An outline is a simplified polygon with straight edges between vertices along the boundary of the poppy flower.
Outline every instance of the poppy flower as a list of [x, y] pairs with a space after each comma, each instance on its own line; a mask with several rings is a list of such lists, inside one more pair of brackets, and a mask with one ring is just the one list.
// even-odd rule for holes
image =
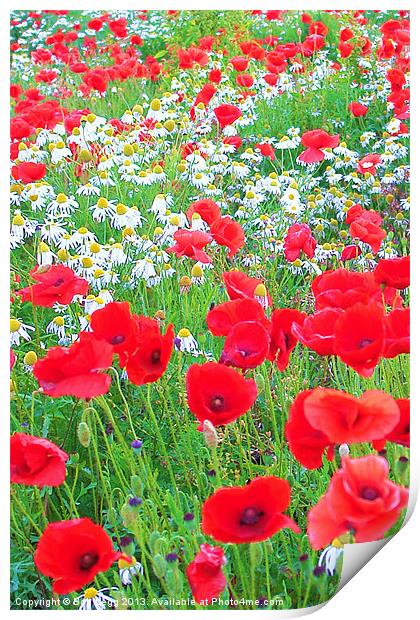
[[372, 251], [374, 254], [378, 253], [382, 242], [386, 237], [386, 231], [366, 218], [362, 217], [355, 220], [351, 223], [349, 231], [351, 236], [371, 246]]
[[335, 148], [338, 146], [340, 138], [338, 134], [332, 136], [323, 130], [319, 129], [308, 131], [303, 133], [301, 139], [302, 145], [307, 148], [299, 155], [298, 160], [305, 163], [310, 164], [321, 161], [325, 158], [325, 154], [322, 149], [329, 148]]
[[86, 584], [92, 582], [98, 573], [107, 571], [115, 561], [124, 556], [119, 552], [114, 550], [111, 539], [102, 527], [94, 523], [88, 518], [80, 518], [49, 523], [38, 542], [34, 557], [34, 561], [37, 568], [43, 575], [53, 578], [53, 592], [60, 594], [66, 594], [80, 589]]
[[369, 107], [358, 102], [351, 102], [348, 106], [348, 108], [351, 113], [354, 117], [362, 117], [366, 116]]
[[235, 370], [222, 364], [213, 362], [208, 362], [201, 365], [195, 364], [191, 365], [187, 372], [186, 379], [188, 407], [200, 422], [208, 420], [215, 426], [229, 424], [250, 409], [256, 400], [258, 392], [255, 380], [247, 379], [241, 374]]
[[222, 104], [214, 109], [217, 120], [222, 128], [223, 128], [234, 123], [242, 114], [241, 110], [237, 106], [229, 104]]
[[57, 303], [64, 305], [70, 304], [76, 295], [86, 295], [89, 285], [85, 279], [76, 275], [72, 269], [64, 265], [58, 264], [47, 268], [43, 267], [37, 267], [30, 271], [30, 275], [37, 283], [17, 291], [23, 302], [28, 301], [37, 306], [50, 307]]
[[[262, 279], [251, 277], [244, 273], [238, 270], [234, 270], [229, 272], [224, 272], [222, 275], [228, 295], [231, 300], [248, 298], [249, 299], [255, 299], [255, 290], [257, 286], [263, 283]], [[272, 299], [268, 294], [268, 305], [272, 306]]]
[[353, 459], [347, 457], [342, 460], [342, 468], [333, 474], [326, 493], [316, 505], [309, 510], [307, 531], [311, 545], [315, 549], [321, 549], [330, 544], [332, 540], [348, 532], [352, 533], [356, 542], [367, 542], [381, 539], [397, 520], [408, 502], [408, 490], [388, 479], [389, 465], [383, 457], [370, 455]]
[[320, 355], [334, 355], [335, 325], [339, 317], [343, 311], [338, 308], [324, 308], [324, 309], [312, 315], [306, 317], [302, 323], [294, 322], [291, 327], [291, 333], [297, 340]]
[[97, 340], [91, 332], [81, 332], [77, 341], [67, 348], [57, 346], [49, 349], [46, 356], [35, 363], [33, 373], [44, 393], [55, 398], [67, 395], [85, 399], [89, 399], [106, 393], [109, 389], [111, 377], [99, 371], [111, 367], [113, 355], [113, 347], [104, 341]]
[[358, 302], [367, 303], [374, 297], [381, 298], [381, 291], [373, 276], [372, 272], [353, 272], [343, 268], [326, 271], [318, 276], [312, 281], [311, 288], [315, 298], [315, 306], [318, 311], [328, 307], [345, 309], [353, 305]]
[[228, 257], [232, 258], [245, 243], [245, 235], [241, 225], [228, 216], [224, 216], [214, 222], [213, 223], [210, 228], [210, 233], [216, 243], [221, 246], [225, 246], [229, 248]]
[[311, 394], [313, 390], [307, 390], [299, 393], [291, 405], [288, 419], [285, 426], [285, 435], [288, 445], [290, 451], [297, 460], [305, 467], [309, 469], [315, 469], [322, 466], [323, 463], [322, 458], [325, 452], [328, 460], [334, 459], [334, 451], [335, 443], [331, 441], [323, 432], [314, 428], [307, 419], [304, 412], [304, 404], [306, 400]]
[[113, 347], [114, 353], [119, 354], [123, 352], [131, 352], [135, 347], [136, 336], [138, 332], [136, 320], [131, 316], [130, 305], [128, 302], [110, 302], [103, 308], [99, 309], [92, 313], [90, 326], [96, 338], [100, 340], [104, 340]]
[[287, 481], [274, 476], [254, 478], [248, 485], [235, 487], [223, 487], [216, 490], [204, 503], [202, 509], [202, 527], [203, 533], [222, 543], [232, 543], [236, 544], [256, 542], [268, 539], [283, 528], [290, 528], [294, 533], [299, 533], [300, 529], [291, 518], [283, 514], [290, 504], [290, 487]]
[[34, 485], [40, 487], [49, 486], [53, 487], [61, 485], [64, 481], [66, 477], [66, 462], [69, 458], [67, 454], [56, 445], [46, 439], [20, 433], [16, 433], [10, 437], [10, 464], [11, 470], [10, 477], [11, 483], [27, 485]]
[[231, 58], [229, 62], [230, 62], [236, 71], [245, 71], [247, 68], [249, 63], [249, 59], [244, 57], [238, 56]]
[[376, 439], [380, 439], [394, 428], [400, 417], [399, 408], [392, 396], [379, 390], [368, 390], [358, 398], [343, 391], [320, 387], [313, 389], [306, 399], [303, 406], [305, 417], [314, 428], [324, 433], [330, 441], [337, 444], [366, 442]]
[[361, 255], [361, 250], [359, 246], [355, 245], [350, 245], [345, 247], [344, 247], [341, 254], [341, 261], [345, 261], [352, 260], [356, 258]]
[[366, 304], [358, 303], [349, 308], [338, 318], [335, 328], [335, 352], [343, 362], [350, 366], [363, 377], [370, 377], [383, 354], [385, 342], [385, 316], [382, 308], [376, 301]]
[[220, 360], [222, 363], [245, 369], [254, 368], [262, 364], [268, 355], [270, 344], [270, 338], [269, 333], [260, 322], [253, 321], [242, 321], [233, 326], [228, 335], [225, 342]]
[[410, 353], [410, 308], [396, 308], [385, 316], [385, 346], [383, 354], [384, 358], [393, 358], [401, 354]]
[[388, 259], [380, 259], [374, 270], [375, 281], [383, 285], [398, 289], [406, 289], [410, 284], [410, 256], [404, 256]]
[[213, 546], [208, 544], [202, 544], [200, 547], [200, 552], [195, 556], [193, 561], [187, 566], [186, 573], [187, 577], [194, 599], [197, 604], [206, 605], [205, 601], [211, 601], [211, 599], [216, 598], [222, 593], [226, 586], [227, 582], [225, 575], [223, 573], [222, 568], [227, 562], [222, 548]]
[[17, 165], [13, 166], [11, 172], [14, 179], [21, 182], [26, 184], [35, 182], [40, 180], [45, 177], [46, 173], [46, 165], [42, 163], [22, 162]]
[[260, 151], [260, 152], [264, 157], [268, 157], [271, 161], [275, 161], [275, 152], [272, 146], [268, 143], [257, 143], [255, 146], [256, 149]]
[[172, 324], [168, 326], [165, 334], [161, 334], [158, 323], [154, 320], [146, 317], [136, 317], [138, 329], [137, 337], [133, 353], [129, 354], [125, 366], [129, 381], [137, 385], [142, 385], [148, 383], [157, 381], [164, 373], [168, 365], [173, 350], [174, 338], [174, 329]]
[[221, 214], [220, 207], [213, 201], [209, 199], [204, 199], [193, 202], [187, 210], [186, 214], [190, 222], [194, 213], [198, 213], [204, 221], [211, 227], [215, 222], [221, 218]]
[[399, 408], [400, 413], [400, 417], [394, 428], [382, 439], [372, 441], [372, 445], [375, 450], [380, 451], [384, 449], [387, 441], [395, 443], [406, 447], [410, 447], [410, 399], [396, 399], [396, 402]]
[[316, 246], [316, 240], [313, 236], [310, 227], [306, 224], [295, 223], [289, 228], [284, 240], [284, 249], [285, 257], [288, 262], [294, 262], [299, 256], [302, 251], [309, 259], [314, 257]]
[[270, 346], [268, 357], [269, 361], [274, 361], [277, 367], [280, 371], [284, 371], [288, 365], [290, 355], [297, 343], [297, 339], [292, 332], [292, 325], [295, 323], [302, 324], [306, 317], [306, 313], [294, 309], [286, 308], [274, 310], [271, 317], [272, 324]]
[[201, 249], [212, 241], [212, 237], [208, 234], [204, 232], [181, 229], [175, 232], [173, 236], [176, 244], [166, 249], [166, 253], [174, 253], [178, 257], [185, 256], [196, 260], [203, 263], [211, 263], [212, 259]]
[[206, 320], [209, 331], [216, 336], [227, 336], [234, 326], [241, 322], [257, 321], [263, 325], [266, 329], [270, 330], [271, 324], [265, 315], [264, 310], [260, 303], [254, 299], [243, 298], [230, 301], [217, 305], [207, 313]]
[[373, 175], [377, 174], [376, 173], [376, 167], [381, 161], [381, 156], [378, 154], [370, 154], [365, 156], [358, 162], [357, 167], [357, 171], [361, 174], [368, 172]]

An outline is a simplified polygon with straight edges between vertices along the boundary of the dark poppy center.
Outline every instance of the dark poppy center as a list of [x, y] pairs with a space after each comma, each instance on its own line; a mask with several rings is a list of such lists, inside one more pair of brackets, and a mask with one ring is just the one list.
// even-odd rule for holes
[[364, 339], [359, 342], [359, 348], [362, 349], [372, 344], [373, 340], [368, 338]]
[[111, 344], [117, 345], [122, 343], [123, 342], [124, 342], [126, 337], [123, 335], [115, 335], [111, 340]]
[[375, 500], [379, 495], [379, 493], [375, 488], [371, 487], [364, 487], [361, 492], [361, 497], [366, 500], [371, 501]]
[[159, 350], [154, 350], [151, 354], [151, 358], [150, 356], [151, 362], [152, 364], [156, 364], [160, 363], [161, 355], [161, 351]]
[[88, 570], [98, 562], [99, 558], [98, 554], [94, 552], [88, 552], [81, 556], [80, 559], [79, 565], [81, 570]]
[[62, 285], [64, 283], [64, 279], [63, 278], [59, 278], [59, 280], [58, 278], [54, 284], [54, 287], [58, 287]]
[[242, 513], [240, 519], [240, 525], [254, 525], [258, 523], [258, 522], [264, 514], [263, 512], [258, 509], [254, 507], [247, 507]]
[[211, 399], [210, 404], [210, 409], [215, 412], [218, 412], [224, 409], [224, 398], [221, 396], [215, 396]]

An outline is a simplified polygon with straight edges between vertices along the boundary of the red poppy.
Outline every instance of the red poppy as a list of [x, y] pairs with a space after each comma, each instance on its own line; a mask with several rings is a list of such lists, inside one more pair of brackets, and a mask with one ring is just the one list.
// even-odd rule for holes
[[359, 398], [338, 390], [320, 387], [313, 389], [306, 399], [303, 406], [305, 417], [314, 428], [324, 433], [331, 442], [338, 444], [367, 442], [376, 439], [380, 439], [394, 428], [400, 417], [398, 406], [392, 396], [379, 390], [372, 390], [364, 392]]
[[202, 199], [191, 204], [186, 213], [187, 217], [191, 221], [193, 213], [198, 213], [205, 222], [211, 227], [215, 222], [221, 218], [221, 214], [220, 207], [213, 201], [209, 199]]
[[238, 56], [231, 58], [229, 62], [230, 62], [236, 71], [245, 71], [247, 68], [249, 63], [249, 59], [244, 57]]
[[269, 332], [265, 329], [261, 323], [254, 321], [242, 321], [233, 326], [226, 339], [220, 360], [222, 363], [245, 369], [254, 368], [262, 364], [268, 355], [270, 344], [270, 339]]
[[28, 301], [37, 306], [51, 307], [56, 303], [63, 305], [70, 304], [76, 295], [86, 295], [89, 285], [85, 279], [76, 275], [70, 267], [59, 264], [47, 268], [43, 267], [37, 267], [30, 271], [30, 275], [37, 283], [17, 291], [23, 302]]
[[111, 377], [99, 371], [109, 368], [112, 364], [113, 352], [112, 346], [102, 340], [97, 340], [91, 332], [81, 332], [77, 341], [67, 348], [57, 346], [48, 350], [46, 357], [36, 362], [33, 369], [33, 373], [44, 393], [50, 396], [57, 397], [67, 395], [85, 399], [89, 399], [105, 393], [110, 389]]
[[271, 317], [272, 326], [271, 331], [271, 335], [270, 348], [268, 358], [270, 361], [274, 361], [277, 367], [280, 371], [284, 371], [288, 365], [290, 355], [297, 343], [297, 339], [292, 332], [292, 325], [295, 323], [302, 324], [306, 317], [306, 313], [293, 309], [283, 308], [274, 310]]
[[224, 216], [214, 222], [211, 226], [210, 233], [218, 245], [228, 247], [229, 250], [228, 255], [229, 259], [233, 257], [245, 243], [245, 234], [240, 224], [232, 219], [228, 216]]
[[338, 308], [324, 308], [324, 309], [312, 315], [306, 317], [302, 323], [293, 323], [291, 329], [292, 335], [300, 342], [320, 355], [334, 355], [335, 329], [336, 323], [343, 311]]
[[284, 249], [285, 257], [288, 262], [294, 262], [299, 256], [302, 251], [309, 259], [314, 257], [316, 246], [316, 240], [313, 236], [310, 227], [306, 224], [301, 224], [298, 223], [291, 225], [284, 240]]
[[236, 77], [236, 82], [238, 86], [249, 88], [254, 84], [254, 78], [249, 74], [244, 73], [242, 74], [238, 74]]
[[272, 146], [268, 143], [257, 143], [255, 146], [256, 149], [260, 151], [260, 152], [264, 157], [268, 157], [271, 161], [275, 161], [275, 151]]
[[271, 324], [265, 315], [264, 310], [260, 303], [254, 299], [243, 298], [223, 303], [216, 306], [207, 313], [206, 320], [208, 328], [213, 335], [218, 336], [227, 336], [233, 327], [237, 324], [244, 321], [256, 321], [262, 324], [266, 329], [270, 330]]
[[11, 171], [12, 175], [15, 180], [20, 181], [26, 184], [35, 182], [40, 180], [45, 177], [46, 173], [46, 165], [42, 163], [22, 162], [17, 165], [13, 166]]
[[125, 365], [129, 381], [137, 385], [142, 385], [148, 383], [157, 381], [164, 373], [168, 365], [173, 350], [174, 338], [174, 330], [172, 324], [168, 326], [165, 334], [161, 334], [157, 321], [144, 317], [140, 316], [135, 318], [137, 323], [137, 339], [133, 351], [126, 360]]
[[327, 449], [326, 456], [331, 461], [334, 457], [334, 450], [335, 444], [322, 432], [314, 428], [307, 419], [304, 412], [304, 404], [306, 400], [311, 394], [313, 390], [307, 390], [298, 394], [290, 407], [289, 416], [285, 426], [285, 435], [288, 445], [290, 451], [297, 460], [305, 467], [309, 469], [315, 469], [322, 466], [323, 462], [322, 457]]
[[209, 71], [208, 78], [210, 81], [216, 84], [218, 84], [221, 82], [222, 76], [222, 72], [218, 69], [213, 69]]
[[396, 399], [396, 402], [399, 408], [400, 414], [399, 420], [393, 429], [382, 439], [372, 441], [372, 445], [376, 451], [380, 451], [384, 449], [387, 441], [393, 442], [406, 447], [410, 447], [410, 399]]
[[386, 231], [362, 216], [353, 221], [350, 226], [350, 235], [354, 238], [358, 239], [371, 246], [372, 252], [376, 254], [379, 250], [383, 239], [386, 239]]
[[345, 261], [352, 260], [356, 258], [361, 255], [361, 250], [359, 246], [355, 245], [350, 245], [345, 247], [344, 247], [341, 254], [341, 261]]
[[376, 282], [383, 285], [398, 289], [406, 289], [410, 284], [410, 256], [403, 256], [389, 259], [380, 259], [373, 272]]
[[383, 355], [386, 358], [392, 358], [404, 353], [410, 353], [410, 308], [396, 308], [385, 316], [385, 347]]
[[216, 490], [204, 503], [202, 509], [202, 529], [204, 534], [210, 536], [220, 542], [237, 544], [255, 542], [265, 540], [277, 533], [280, 529], [289, 528], [295, 533], [299, 533], [300, 529], [291, 518], [283, 514], [290, 504], [290, 487], [288, 481], [272, 476], [254, 478], [248, 485], [240, 487], [223, 487]]
[[[255, 299], [255, 290], [257, 286], [263, 283], [262, 279], [251, 277], [244, 273], [238, 270], [234, 270], [229, 272], [224, 272], [222, 275], [228, 295], [231, 300], [248, 298], [249, 299]], [[268, 294], [268, 305], [272, 306], [272, 299]]]
[[381, 291], [371, 272], [353, 272], [343, 268], [326, 271], [317, 277], [312, 281], [311, 288], [315, 298], [315, 306], [318, 311], [324, 308], [338, 308], [345, 309], [353, 305], [358, 302], [367, 303], [373, 298], [381, 298]]
[[131, 352], [135, 347], [136, 337], [138, 333], [137, 324], [134, 318], [131, 314], [129, 302], [111, 302], [104, 307], [93, 312], [90, 323], [91, 328], [96, 338], [108, 342], [113, 348], [114, 353], [119, 354], [126, 352]]
[[323, 130], [319, 129], [304, 132], [301, 138], [302, 145], [306, 147], [306, 150], [301, 153], [298, 158], [299, 161], [309, 164], [315, 163], [321, 161], [325, 158], [325, 154], [322, 149], [329, 148], [334, 148], [338, 146], [340, 138], [338, 134], [332, 136]]
[[229, 104], [222, 104], [214, 109], [214, 112], [218, 121], [222, 128], [223, 128], [234, 123], [242, 114], [241, 110], [236, 106]]
[[173, 236], [176, 244], [166, 249], [166, 253], [174, 253], [178, 257], [186, 256], [203, 263], [211, 263], [212, 259], [201, 249], [212, 241], [212, 237], [205, 232], [182, 229], [176, 231]]
[[10, 479], [12, 483], [27, 485], [34, 485], [40, 487], [49, 486], [53, 487], [61, 485], [64, 481], [66, 477], [66, 462], [69, 456], [56, 445], [46, 439], [20, 433], [16, 433], [10, 437], [10, 464], [11, 470]]
[[385, 341], [385, 316], [382, 308], [377, 302], [373, 301], [368, 304], [358, 303], [349, 308], [338, 318], [335, 328], [335, 351], [342, 361], [351, 367], [364, 377], [370, 377], [383, 354]]
[[358, 102], [351, 102], [348, 106], [348, 108], [351, 113], [354, 117], [362, 117], [366, 116], [369, 107]]
[[119, 552], [115, 551], [111, 539], [102, 527], [94, 523], [88, 518], [80, 518], [49, 523], [39, 540], [34, 556], [35, 565], [41, 573], [53, 579], [53, 592], [60, 594], [66, 594], [78, 590], [88, 583], [92, 582], [98, 573], [107, 571], [115, 561], [124, 556]]
[[250, 409], [256, 400], [258, 391], [255, 381], [251, 379], [245, 379], [243, 375], [231, 368], [219, 363], [208, 362], [201, 365], [195, 364], [191, 365], [187, 372], [186, 380], [188, 407], [200, 422], [208, 420], [215, 426], [229, 424]]
[[368, 172], [373, 175], [377, 174], [376, 173], [376, 167], [381, 161], [381, 156], [378, 154], [370, 154], [365, 156], [358, 162], [357, 167], [357, 171], [361, 174]]
[[397, 520], [408, 502], [408, 490], [394, 483], [387, 477], [389, 468], [387, 461], [379, 456], [369, 455], [369, 456], [353, 459], [347, 457], [342, 460], [342, 468], [333, 475], [326, 493], [316, 505], [309, 510], [307, 532], [313, 549], [322, 549], [332, 542], [332, 540], [348, 532], [352, 533], [356, 542], [367, 542], [381, 539]]
[[227, 582], [226, 578], [221, 569], [227, 562], [222, 548], [213, 546], [208, 544], [201, 544], [199, 552], [191, 563], [187, 566], [186, 573], [193, 596], [196, 603], [204, 606], [211, 603], [211, 599], [216, 598], [222, 593], [226, 586]]

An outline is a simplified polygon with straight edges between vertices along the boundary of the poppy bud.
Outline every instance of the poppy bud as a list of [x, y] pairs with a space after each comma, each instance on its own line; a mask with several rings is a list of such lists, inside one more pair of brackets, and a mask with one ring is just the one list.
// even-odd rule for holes
[[132, 475], [134, 476], [131, 476], [131, 488], [135, 496], [136, 496], [140, 497], [143, 493], [143, 484], [140, 477], [136, 475]]
[[202, 425], [202, 430], [205, 441], [207, 446], [211, 449], [215, 449], [218, 444], [218, 438], [216, 430], [212, 423], [208, 420], [205, 420]]
[[125, 503], [121, 509], [120, 513], [123, 520], [124, 527], [128, 528], [136, 521], [138, 512], [136, 508], [131, 507], [128, 503]]
[[165, 580], [169, 594], [175, 597], [182, 592], [183, 584], [182, 576], [180, 572], [178, 567], [178, 563], [171, 563], [168, 568], [165, 578]]
[[409, 466], [409, 461], [407, 457], [403, 456], [401, 456], [396, 463], [395, 466], [396, 471], [400, 478], [402, 479], [404, 478]]
[[255, 381], [258, 389], [258, 393], [262, 393], [264, 391], [265, 385], [265, 381], [264, 376], [260, 373], [256, 373], [255, 377]]
[[252, 545], [251, 543], [249, 550], [250, 552], [251, 562], [254, 567], [256, 567], [262, 564], [264, 556], [263, 549], [263, 545], [258, 543], [253, 543]]
[[164, 558], [161, 554], [158, 554], [153, 557], [152, 566], [154, 574], [159, 578], [164, 578], [166, 574], [168, 565]]
[[82, 446], [86, 448], [88, 447], [90, 443], [90, 439], [91, 435], [90, 430], [88, 426], [85, 422], [80, 422], [77, 429], [77, 436], [79, 441]]

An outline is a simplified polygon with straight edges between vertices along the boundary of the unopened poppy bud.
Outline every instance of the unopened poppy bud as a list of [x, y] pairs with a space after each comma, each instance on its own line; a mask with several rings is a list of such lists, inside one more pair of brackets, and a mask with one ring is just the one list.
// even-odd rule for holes
[[254, 544], [251, 544], [249, 549], [251, 558], [251, 562], [254, 566], [258, 566], [262, 563], [264, 555], [263, 551], [263, 547], [262, 545], [257, 543], [252, 543]]
[[86, 448], [89, 446], [90, 442], [91, 435], [90, 430], [88, 426], [85, 422], [80, 422], [77, 429], [77, 436], [79, 441], [82, 446]]
[[264, 377], [261, 373], [257, 373], [255, 376], [255, 381], [258, 389], [258, 393], [264, 392], [263, 391], [265, 387], [265, 381]]
[[141, 479], [138, 475], [135, 475], [131, 476], [131, 488], [133, 492], [136, 496], [141, 496], [143, 493], [143, 484]]
[[165, 577], [165, 581], [169, 594], [176, 598], [182, 591], [183, 583], [181, 574], [178, 566], [178, 562], [174, 563], [170, 563]]
[[37, 353], [36, 355], [35, 351], [30, 351], [26, 353], [24, 357], [24, 364], [26, 364], [28, 366], [34, 366], [38, 358], [37, 357]]
[[152, 565], [153, 569], [153, 571], [158, 578], [162, 578], [165, 577], [167, 570], [168, 565], [164, 558], [161, 554], [158, 554], [153, 557]]
[[205, 420], [202, 425], [203, 436], [207, 446], [211, 449], [215, 449], [218, 444], [218, 438], [216, 430], [212, 423], [208, 420]]
[[122, 506], [122, 507], [120, 511], [121, 517], [122, 517], [124, 526], [128, 528], [136, 521], [138, 513], [137, 509], [132, 507], [127, 503]]
[[395, 469], [399, 476], [404, 476], [407, 471], [409, 465], [409, 461], [407, 457], [403, 456], [401, 456], [396, 463]]
[[344, 443], [339, 446], [339, 454], [341, 458], [343, 458], [349, 456], [350, 452], [349, 447], [347, 444]]

